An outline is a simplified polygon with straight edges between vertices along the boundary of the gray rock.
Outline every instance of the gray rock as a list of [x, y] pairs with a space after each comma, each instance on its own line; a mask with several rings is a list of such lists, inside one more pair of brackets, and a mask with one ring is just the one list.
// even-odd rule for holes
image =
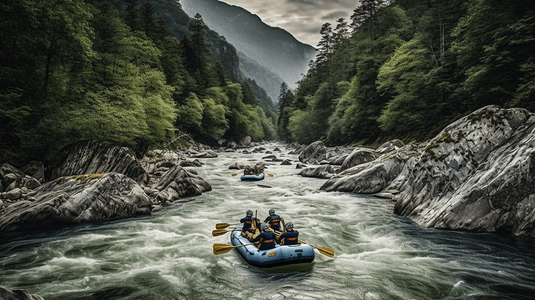
[[27, 164], [22, 167], [21, 166], [21, 171], [30, 176], [36, 179], [41, 183], [45, 182], [45, 167], [43, 162], [39, 161], [32, 161]]
[[212, 150], [208, 150], [206, 151], [201, 153], [193, 154], [190, 156], [193, 158], [217, 158], [218, 156], [216, 152]]
[[306, 165], [301, 163], [297, 163], [296, 168], [297, 169], [302, 169], [308, 167]]
[[484, 232], [496, 232], [517, 235], [535, 236], [535, 171], [535, 115], [524, 109], [502, 109], [496, 106], [487, 106], [449, 125], [430, 142], [401, 187], [395, 207], [395, 213], [408, 217], [423, 227], [427, 227]]
[[403, 168], [405, 162], [395, 156], [378, 161], [375, 161], [362, 165], [357, 166], [354, 174], [347, 176], [331, 178], [319, 189], [329, 191], [337, 191], [359, 193], [377, 193], [383, 189], [393, 180], [397, 177]]
[[[197, 175], [191, 173], [179, 166], [175, 166], [165, 173], [159, 180], [153, 188], [159, 191], [165, 191], [170, 188], [176, 191], [178, 197], [184, 197], [200, 195], [204, 192], [212, 190], [212, 186], [201, 177]], [[168, 197], [165, 199], [169, 199], [169, 192], [167, 192]]]
[[343, 162], [341, 167], [341, 171], [343, 171], [358, 165], [361, 164], [370, 162], [378, 158], [380, 155], [375, 152], [374, 150], [365, 148], [357, 148], [352, 151], [352, 153], [347, 156]]
[[291, 161], [289, 159], [285, 159], [287, 160], [282, 161], [281, 165], [292, 165]]
[[234, 165], [230, 165], [229, 168], [229, 170], [238, 170], [245, 169], [245, 165], [241, 163], [236, 162]]
[[[324, 183], [320, 189], [328, 191], [338, 191], [360, 193], [371, 194], [379, 192], [391, 185], [402, 174], [403, 170], [409, 170], [407, 164], [415, 160], [420, 155], [421, 147], [415, 144], [409, 144], [393, 153], [382, 156], [375, 160], [366, 163], [358, 164], [353, 167], [340, 172]], [[360, 151], [354, 151], [354, 153], [360, 153]], [[369, 153], [368, 150], [363, 153]]]
[[401, 140], [397, 139], [391, 141], [389, 141], [383, 144], [379, 147], [376, 150], [377, 153], [383, 154], [391, 152], [397, 150], [405, 145]]
[[246, 136], [241, 140], [240, 145], [244, 147], [249, 147], [251, 144], [252, 138], [250, 136]]
[[17, 200], [21, 198], [22, 196], [22, 190], [19, 188], [15, 188], [3, 194], [3, 198], [11, 200]]
[[42, 297], [36, 294], [30, 294], [27, 290], [21, 289], [8, 289], [0, 286], [0, 299], [5, 300], [44, 300]]
[[68, 176], [88, 174], [94, 174], [114, 172], [126, 175], [143, 185], [147, 183], [149, 179], [148, 173], [136, 158], [132, 150], [124, 147], [115, 146], [101, 141], [85, 141], [73, 144], [63, 149], [60, 155], [60, 163], [52, 171], [51, 180], [64, 176]]
[[335, 170], [329, 165], [325, 165], [315, 168], [307, 168], [300, 171], [298, 175], [300, 175], [304, 177], [311, 177], [327, 179], [333, 177], [334, 173], [335, 175]]
[[0, 166], [0, 178], [2, 178], [8, 174], [13, 173], [11, 174], [15, 174], [17, 177], [21, 177], [24, 176], [24, 173], [20, 170], [13, 166], [8, 163], [5, 163]]
[[62, 177], [42, 185], [36, 191], [35, 201], [18, 201], [9, 206], [0, 217], [0, 231], [6, 231], [24, 229], [44, 228], [61, 224], [95, 222], [124, 218], [136, 215], [150, 214], [152, 207], [151, 202], [138, 183], [125, 175], [117, 173], [106, 173], [100, 178], [93, 179], [86, 177], [75, 179], [71, 177]]
[[9, 173], [5, 175], [4, 174], [2, 181], [2, 186], [3, 186], [6, 191], [8, 186], [9, 186], [19, 178], [23, 177], [14, 173]]
[[302, 163], [306, 163], [317, 164], [321, 161], [325, 159], [327, 151], [325, 146], [323, 142], [321, 141], [316, 141], [304, 149], [299, 155], [299, 159]]
[[30, 176], [26, 175], [22, 176], [24, 177], [19, 177], [5, 188], [6, 191], [9, 191], [13, 189], [19, 189], [24, 188], [31, 189], [35, 189], [41, 185], [41, 183], [36, 179]]

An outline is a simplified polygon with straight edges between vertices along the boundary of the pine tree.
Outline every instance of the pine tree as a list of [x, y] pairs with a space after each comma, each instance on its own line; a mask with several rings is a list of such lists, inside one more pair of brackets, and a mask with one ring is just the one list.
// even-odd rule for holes
[[316, 65], [320, 65], [327, 61], [330, 53], [332, 53], [334, 46], [334, 37], [332, 28], [330, 23], [324, 23], [320, 31], [321, 39], [317, 45], [317, 49], [319, 52], [316, 57]]

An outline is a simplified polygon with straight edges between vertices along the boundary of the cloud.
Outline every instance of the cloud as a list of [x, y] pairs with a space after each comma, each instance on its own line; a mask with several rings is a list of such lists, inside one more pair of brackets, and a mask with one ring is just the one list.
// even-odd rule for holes
[[302, 42], [315, 46], [318, 42], [320, 38], [319, 32], [323, 23], [328, 22], [335, 25], [337, 19], [343, 17], [348, 20], [354, 9], [359, 6], [359, 0], [270, 0], [219, 0], [228, 4], [240, 6], [257, 15], [267, 24], [271, 26], [281, 27], [289, 32]]
[[334, 20], [332, 23], [342, 17], [347, 19], [347, 12], [345, 11], [335, 11], [328, 14], [329, 15], [322, 16], [321, 20], [330, 21]]

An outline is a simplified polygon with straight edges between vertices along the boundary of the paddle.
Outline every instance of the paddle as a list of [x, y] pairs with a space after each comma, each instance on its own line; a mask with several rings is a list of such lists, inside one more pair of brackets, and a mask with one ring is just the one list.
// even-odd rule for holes
[[213, 230], [212, 233], [213, 236], [219, 236], [231, 231], [233, 230], [219, 229], [215, 229], [217, 230]]
[[216, 225], [216, 229], [221, 229], [228, 228], [226, 227], [242, 224], [240, 223], [233, 224], [225, 223], [217, 223]]
[[302, 241], [298, 241], [300, 242], [298, 243], [307, 244], [312, 247], [316, 249], [322, 254], [327, 256], [331, 258], [335, 255], [334, 250], [331, 249], [326, 247], [319, 247], [306, 243]]
[[213, 253], [216, 255], [223, 254], [228, 252], [234, 248], [251, 245], [253, 244], [245, 244], [234, 246], [226, 244], [219, 244], [217, 243], [213, 245]]
[[[333, 256], [334, 258], [335, 251], [327, 247], [318, 247], [299, 240], [298, 243], [305, 244], [306, 244], [316, 249], [322, 254], [332, 258]], [[283, 232], [275, 232], [277, 239], [279, 239], [279, 238], [282, 233]]]
[[232, 175], [232, 176], [236, 176], [239, 175], [235, 173], [233, 174]]

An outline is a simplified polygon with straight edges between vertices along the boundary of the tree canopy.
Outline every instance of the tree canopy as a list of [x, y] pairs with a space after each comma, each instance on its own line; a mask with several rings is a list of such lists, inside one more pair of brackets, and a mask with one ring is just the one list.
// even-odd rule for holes
[[[534, 92], [534, 58], [533, 54], [535, 22], [535, 4], [528, 0], [519, 0], [506, 4], [502, 1], [465, 0], [406, 0], [388, 1], [366, 0], [353, 13], [349, 30], [345, 30], [344, 20], [339, 20], [335, 31], [328, 22], [322, 27], [319, 53], [311, 68], [292, 95], [292, 100], [285, 101], [279, 111], [278, 130], [281, 137], [304, 143], [320, 139], [332, 144], [355, 143], [371, 143], [392, 138], [399, 138], [406, 141], [424, 140], [436, 134], [448, 123], [485, 105], [494, 104], [510, 107], [514, 106], [535, 109]], [[336, 38], [337, 29], [341, 33], [352, 32], [348, 38]]]
[[[131, 147], [141, 154], [151, 147], [156, 147], [173, 138], [177, 131], [185, 132], [204, 142], [214, 143], [221, 138], [238, 140], [248, 135], [257, 141], [267, 138], [276, 138], [275, 123], [276, 118], [272, 108], [266, 106], [260, 88], [254, 83], [244, 80], [232, 82], [223, 64], [215, 59], [205, 35], [207, 30], [200, 15], [187, 20], [189, 35], [179, 40], [172, 33], [167, 23], [161, 19], [152, 3], [145, 1], [142, 5], [135, 0], [124, 1], [124, 10], [119, 10], [116, 2], [105, 0], [55, 0], [43, 1], [21, 0], [5, 0], [0, 6], [0, 128], [0, 161], [23, 162], [31, 159], [50, 160], [64, 146], [80, 140], [99, 139]], [[173, 9], [186, 16], [177, 1], [167, 0]]]

